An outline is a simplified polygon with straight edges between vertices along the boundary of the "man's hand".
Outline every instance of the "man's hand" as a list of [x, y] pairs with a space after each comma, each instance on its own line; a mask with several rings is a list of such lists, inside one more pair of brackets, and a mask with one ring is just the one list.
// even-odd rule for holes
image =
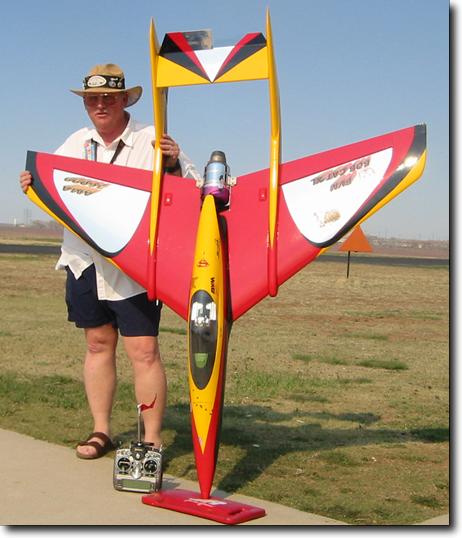
[[32, 183], [32, 177], [30, 172], [28, 171], [24, 171], [20, 173], [19, 180], [21, 188], [24, 193], [26, 193], [29, 187]]
[[175, 166], [179, 157], [180, 149], [178, 145], [168, 134], [164, 134], [161, 138], [159, 144], [164, 158], [163, 161], [165, 167], [169, 168]]
[[[182, 172], [181, 167], [179, 161], [180, 149], [178, 145], [168, 134], [164, 134], [161, 138], [159, 142], [159, 146], [161, 150], [163, 157], [163, 163], [164, 171], [166, 168], [168, 172], [174, 175], [181, 176]], [[155, 141], [152, 141], [152, 146], [155, 147]]]

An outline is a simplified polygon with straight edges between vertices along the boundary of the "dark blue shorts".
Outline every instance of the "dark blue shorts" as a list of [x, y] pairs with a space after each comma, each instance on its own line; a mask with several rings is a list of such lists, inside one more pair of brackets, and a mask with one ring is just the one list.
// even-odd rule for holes
[[75, 323], [78, 328], [89, 328], [98, 327], [110, 323], [119, 330], [122, 336], [158, 336], [160, 317], [162, 305], [160, 301], [149, 302], [146, 292], [126, 299], [114, 301], [99, 300], [97, 295], [95, 265], [91, 266], [85, 269], [79, 279], [75, 278], [71, 270], [67, 266], [66, 301], [68, 312], [68, 320]]

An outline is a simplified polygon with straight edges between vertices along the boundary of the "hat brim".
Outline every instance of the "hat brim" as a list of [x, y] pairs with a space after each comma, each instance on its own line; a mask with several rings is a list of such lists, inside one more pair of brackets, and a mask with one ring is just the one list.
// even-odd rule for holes
[[134, 105], [140, 98], [143, 90], [141, 86], [137, 86], [127, 89], [121, 89], [102, 87], [98, 88], [94, 88], [83, 90], [82, 89], [78, 90], [71, 89], [70, 91], [75, 94], [82, 97], [89, 94], [102, 93], [127, 93], [128, 95], [127, 107]]

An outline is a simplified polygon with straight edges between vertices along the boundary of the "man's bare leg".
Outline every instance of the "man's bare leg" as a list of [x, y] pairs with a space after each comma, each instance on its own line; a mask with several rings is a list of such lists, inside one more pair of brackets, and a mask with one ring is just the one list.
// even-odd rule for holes
[[133, 367], [134, 376], [135, 394], [138, 404], [150, 405], [155, 400], [153, 408], [142, 412], [145, 433], [144, 440], [147, 442], [152, 442], [158, 448], [162, 445], [161, 433], [162, 423], [166, 404], [167, 382], [164, 368], [161, 360], [157, 338], [148, 336], [140, 336], [138, 337], [124, 337], [124, 345]]
[[[117, 331], [110, 323], [99, 327], [85, 329], [87, 348], [84, 365], [84, 382], [87, 397], [94, 423], [93, 431], [105, 433], [109, 438], [111, 434], [110, 421], [114, 396], [117, 382], [116, 371], [116, 349], [118, 337]], [[96, 455], [96, 448], [89, 446], [79, 446], [77, 452], [89, 456]], [[103, 444], [100, 439], [95, 438], [90, 440]]]

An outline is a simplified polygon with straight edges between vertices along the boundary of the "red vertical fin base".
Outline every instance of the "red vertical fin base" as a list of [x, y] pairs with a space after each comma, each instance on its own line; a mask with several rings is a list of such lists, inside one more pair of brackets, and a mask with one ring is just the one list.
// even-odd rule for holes
[[154, 256], [155, 252], [150, 252], [148, 260], [147, 274], [148, 272], [147, 281], [148, 282], [147, 289], [147, 294], [149, 301], [153, 301], [157, 299], [156, 278], [156, 270], [157, 270], [155, 257]]
[[271, 297], [277, 296], [278, 292], [277, 269], [277, 254], [276, 245], [272, 246], [274, 247], [268, 246], [268, 292]]

